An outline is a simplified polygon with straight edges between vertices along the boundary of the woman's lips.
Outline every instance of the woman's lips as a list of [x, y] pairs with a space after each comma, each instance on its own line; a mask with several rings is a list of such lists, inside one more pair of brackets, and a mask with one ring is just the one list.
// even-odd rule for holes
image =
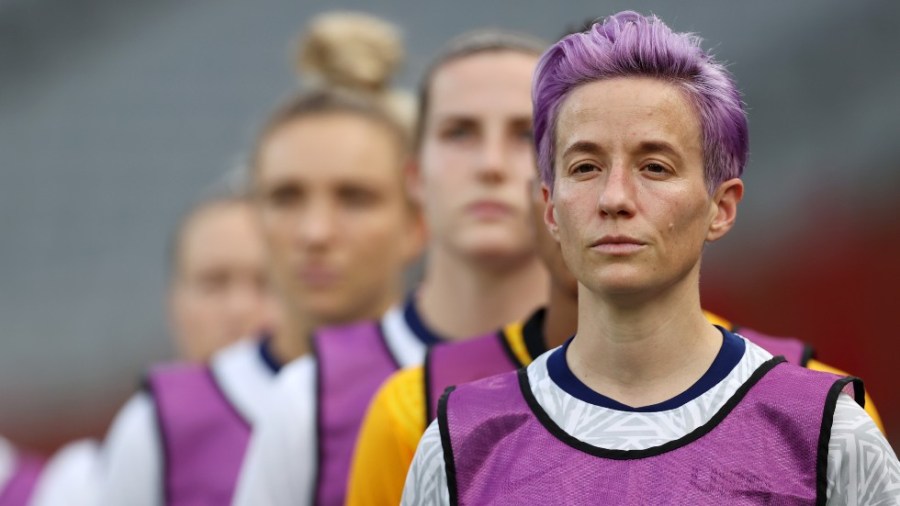
[[513, 210], [511, 206], [498, 201], [482, 200], [471, 203], [466, 207], [466, 211], [471, 215], [477, 218], [486, 220], [503, 218], [512, 214]]
[[338, 279], [338, 275], [337, 271], [331, 268], [322, 266], [307, 266], [301, 268], [298, 272], [298, 277], [300, 281], [309, 286], [315, 288], [323, 288], [333, 285]]
[[590, 247], [592, 250], [611, 255], [626, 255], [634, 253], [643, 249], [647, 245], [644, 242], [627, 236], [615, 235], [607, 235], [593, 242]]

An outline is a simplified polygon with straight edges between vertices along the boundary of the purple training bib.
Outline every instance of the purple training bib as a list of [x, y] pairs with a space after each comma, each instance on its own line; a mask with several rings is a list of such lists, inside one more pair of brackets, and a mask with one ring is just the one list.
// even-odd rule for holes
[[367, 322], [353, 325], [321, 329], [314, 338], [318, 371], [318, 471], [315, 504], [319, 506], [343, 505], [355, 443], [365, 412], [381, 383], [399, 367], [388, 348], [378, 323]]
[[250, 436], [250, 425], [235, 409], [216, 383], [211, 369], [205, 365], [180, 363], [155, 367], [148, 376], [148, 386], [154, 400], [163, 448], [164, 461], [163, 478], [165, 504], [170, 506], [185, 505], [215, 505], [230, 504]]
[[775, 358], [763, 364], [710, 421], [683, 438], [646, 450], [609, 450], [592, 447], [567, 434], [551, 420], [533, 397], [525, 368], [448, 390], [440, 401], [439, 416], [451, 503], [468, 505], [497, 504], [632, 504], [636, 505], [703, 504], [755, 505], [760, 504], [824, 504], [826, 489], [826, 459], [835, 404], [841, 391], [852, 381], [856, 399], [863, 399], [860, 380], [802, 369]]

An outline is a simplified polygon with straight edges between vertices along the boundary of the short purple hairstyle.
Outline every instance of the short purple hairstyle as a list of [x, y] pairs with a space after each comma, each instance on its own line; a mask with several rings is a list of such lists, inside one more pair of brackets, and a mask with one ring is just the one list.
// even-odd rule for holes
[[539, 62], [533, 82], [534, 131], [541, 180], [552, 189], [555, 178], [554, 166], [557, 116], [561, 104], [574, 89], [585, 83], [620, 77], [649, 77], [668, 81], [681, 89], [698, 114], [701, 128], [705, 179], [710, 194], [723, 182], [741, 175], [747, 160], [749, 145], [747, 118], [739, 92], [730, 73], [700, 46], [701, 38], [689, 33], [675, 33], [656, 16], [645, 16], [632, 11], [623, 11], [594, 24], [587, 31], [566, 36], [545, 52]]

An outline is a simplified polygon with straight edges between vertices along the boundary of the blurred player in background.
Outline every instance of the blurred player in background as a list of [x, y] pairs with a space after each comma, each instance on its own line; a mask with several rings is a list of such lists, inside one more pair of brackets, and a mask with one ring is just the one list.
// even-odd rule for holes
[[722, 238], [733, 226], [743, 191], [741, 176], [748, 153], [747, 121], [739, 93], [727, 71], [699, 46], [698, 37], [674, 33], [658, 19], [624, 11], [594, 25], [588, 32], [567, 36], [544, 54], [535, 77], [535, 135], [546, 206], [544, 220], [578, 282], [577, 333], [561, 347], [542, 355], [526, 368], [448, 389], [438, 402], [437, 421], [429, 426], [416, 452], [403, 495], [403, 504], [643, 503], [664, 504], [748, 503], [897, 504], [900, 463], [862, 406], [862, 386], [859, 380], [798, 368], [723, 327], [710, 325], [699, 304], [700, 257], [705, 244]]
[[423, 282], [408, 298], [402, 311], [389, 313], [378, 326], [370, 325], [339, 333], [319, 333], [316, 342], [317, 368], [310, 364], [292, 364], [279, 379], [279, 389], [271, 409], [255, 431], [235, 501], [238, 505], [343, 504], [353, 447], [366, 406], [380, 383], [399, 367], [421, 364], [427, 345], [483, 335], [541, 305], [547, 295], [547, 274], [537, 255], [528, 221], [527, 196], [522, 190], [534, 172], [530, 98], [531, 75], [544, 44], [529, 37], [498, 31], [470, 33], [450, 42], [428, 71], [421, 85], [416, 159], [411, 171], [411, 190], [423, 209], [429, 234]]
[[274, 331], [234, 344], [214, 354], [206, 364], [180, 363], [156, 367], [147, 376], [146, 389], [131, 399], [115, 420], [104, 446], [104, 467], [99, 499], [102, 504], [229, 504], [251, 429], [269, 395], [276, 373], [282, 365], [307, 353], [310, 332], [318, 326], [378, 318], [401, 296], [403, 267], [420, 253], [421, 235], [418, 214], [404, 192], [403, 167], [409, 152], [409, 112], [397, 111], [375, 99], [364, 82], [354, 93], [352, 76], [333, 91], [328, 80], [310, 85], [303, 93], [290, 100], [269, 118], [257, 139], [251, 163], [253, 195], [272, 267], [274, 288], [282, 298], [282, 317]]
[[273, 327], [277, 317], [276, 303], [269, 287], [265, 248], [257, 217], [245, 189], [226, 189], [211, 197], [205, 198], [184, 217], [174, 236], [171, 254], [170, 278], [168, 296], [168, 310], [171, 331], [180, 359], [200, 362], [208, 360], [216, 351], [241, 339]]
[[[235, 174], [230, 174], [219, 182], [182, 217], [174, 234], [169, 257], [170, 275], [167, 299], [170, 328], [179, 359], [198, 362], [206, 361], [219, 349], [273, 327], [276, 317], [275, 300], [268, 286], [265, 250], [258, 224], [244, 182], [235, 180]], [[100, 453], [97, 443], [91, 440], [80, 440], [66, 445], [54, 454], [37, 482], [32, 506], [49, 506], [63, 504], [73, 506], [93, 504], [99, 480]]]

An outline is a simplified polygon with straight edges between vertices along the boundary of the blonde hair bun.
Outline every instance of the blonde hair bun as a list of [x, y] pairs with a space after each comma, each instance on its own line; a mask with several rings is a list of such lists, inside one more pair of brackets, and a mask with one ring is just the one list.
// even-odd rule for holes
[[352, 91], [379, 94], [385, 92], [393, 75], [403, 62], [405, 55], [400, 31], [392, 24], [382, 19], [365, 13], [346, 11], [335, 11], [321, 14], [312, 19], [306, 31], [306, 35], [299, 41], [296, 62], [296, 70], [305, 84], [314, 87], [337, 87]]

